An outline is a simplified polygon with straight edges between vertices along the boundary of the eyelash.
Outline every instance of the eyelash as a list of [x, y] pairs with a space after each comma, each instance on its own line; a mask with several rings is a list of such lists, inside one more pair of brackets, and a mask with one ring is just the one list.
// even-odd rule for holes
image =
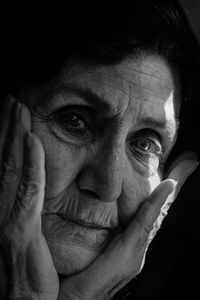
[[[53, 134], [60, 140], [65, 141], [65, 140], [58, 130], [55, 130], [56, 127], [58, 127], [62, 130], [64, 135], [69, 137], [68, 143], [72, 139], [73, 144], [76, 146], [83, 146], [89, 143], [91, 143], [94, 135], [94, 123], [91, 116], [92, 116], [91, 108], [86, 106], [76, 105], [71, 105], [69, 106], [63, 107], [47, 115], [45, 115], [36, 109], [35, 110], [36, 115], [44, 121], [48, 123], [54, 123], [55, 127], [50, 128]], [[77, 139], [74, 143], [74, 136]]]
[[[84, 116], [83, 116], [79, 113], [75, 111], [68, 111], [68, 112], [57, 114], [54, 116], [55, 120], [56, 121], [62, 126], [64, 130], [68, 130], [70, 131], [79, 133], [84, 134], [90, 127], [89, 122], [86, 121]], [[69, 118], [67, 123], [67, 118]], [[71, 117], [71, 120], [70, 119]], [[71, 125], [70, 123], [71, 122]]]
[[[73, 136], [76, 136], [80, 141], [84, 143], [88, 143], [92, 142], [92, 138], [95, 131], [94, 120], [92, 120], [91, 115], [94, 113], [90, 107], [82, 106], [74, 106], [72, 105], [67, 107], [59, 109], [56, 111], [48, 115], [40, 115], [36, 109], [35, 111], [44, 121], [49, 122], [53, 122], [57, 124], [61, 127], [64, 132]], [[129, 152], [131, 152], [131, 155], [137, 155], [139, 159], [149, 158], [153, 156], [161, 160], [163, 153], [163, 148], [157, 133], [152, 130], [148, 129], [142, 129], [129, 143]], [[140, 149], [137, 144], [140, 142], [145, 142], [149, 143], [151, 148], [153, 147], [153, 150], [151, 152]], [[73, 117], [74, 119], [74, 125], [66, 122], [67, 117], [71, 118], [73, 124]], [[80, 124], [79, 129], [75, 122]]]
[[[157, 159], [160, 163], [161, 165], [162, 161], [162, 146], [158, 140], [158, 137], [150, 138], [146, 136], [150, 134], [147, 131], [145, 136], [144, 130], [141, 137], [136, 137], [130, 144], [130, 148], [131, 154], [135, 156], [138, 159], [144, 162], [145, 162], [146, 159], [150, 159], [152, 158]], [[73, 111], [70, 111], [66, 113], [62, 113], [59, 117], [59, 121], [61, 125], [63, 123], [63, 127], [67, 132], [70, 131], [70, 133], [74, 134], [77, 136], [81, 136], [82, 140], [84, 138], [85, 141], [89, 142], [89, 139], [91, 128], [88, 123], [82, 115], [78, 113]], [[75, 117], [81, 121], [81, 125], [85, 128], [77, 128], [77, 126], [71, 126], [69, 123], [66, 127], [66, 122], [61, 121], [61, 116], [65, 117], [70, 114]], [[139, 147], [139, 143], [142, 143], [140, 142], [144, 142], [149, 144], [149, 148], [147, 151], [143, 150]]]
[[[141, 155], [148, 155], [148, 156], [152, 154], [157, 156], [159, 158], [161, 157], [163, 152], [162, 149], [162, 145], [157, 140], [157, 138], [150, 138], [146, 136], [142, 136], [142, 137], [135, 138], [130, 144], [130, 148], [134, 153], [135, 151]], [[150, 145], [149, 147], [151, 148], [153, 147], [152, 151], [150, 153], [147, 148], [147, 150], [143, 150], [140, 148], [143, 148], [138, 146], [140, 145], [137, 145], [141, 142], [146, 143]]]

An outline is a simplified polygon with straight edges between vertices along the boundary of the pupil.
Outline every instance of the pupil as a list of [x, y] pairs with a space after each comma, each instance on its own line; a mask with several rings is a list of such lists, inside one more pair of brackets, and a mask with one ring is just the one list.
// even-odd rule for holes
[[142, 140], [143, 141], [139, 141], [138, 146], [142, 149], [146, 151], [149, 150], [150, 146], [151, 145], [147, 142]]
[[73, 115], [75, 114], [72, 115], [67, 118], [69, 122], [70, 123], [72, 124], [70, 125], [76, 126], [80, 126], [80, 120], [77, 115]]

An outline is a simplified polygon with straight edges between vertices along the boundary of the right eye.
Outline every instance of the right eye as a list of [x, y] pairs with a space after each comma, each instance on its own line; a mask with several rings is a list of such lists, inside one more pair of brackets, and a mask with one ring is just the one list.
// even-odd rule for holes
[[73, 111], [69, 111], [69, 112], [59, 114], [59, 116], [57, 116], [57, 120], [62, 123], [63, 126], [69, 129], [78, 130], [82, 130], [80, 131], [87, 130], [88, 126], [86, 121], [82, 115], [78, 113]]
[[95, 133], [95, 126], [93, 118], [93, 114], [90, 107], [77, 105], [67, 106], [63, 107], [52, 113], [50, 117], [52, 118], [54, 124], [53, 126], [54, 130], [54, 134], [59, 135], [62, 140], [66, 142], [71, 141], [76, 144], [85, 144], [89, 143], [94, 139]]

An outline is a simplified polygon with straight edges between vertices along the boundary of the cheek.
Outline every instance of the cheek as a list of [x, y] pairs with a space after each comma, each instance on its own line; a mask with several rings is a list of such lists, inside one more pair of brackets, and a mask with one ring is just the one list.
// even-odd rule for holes
[[48, 198], [53, 197], [57, 195], [63, 191], [73, 182], [74, 178], [76, 175], [76, 171], [77, 167], [73, 162], [73, 156], [70, 151], [67, 151], [63, 149], [54, 143], [50, 148], [48, 144], [46, 144], [46, 151], [45, 149], [46, 155], [46, 197]]
[[126, 225], [130, 222], [137, 211], [139, 207], [151, 194], [154, 189], [158, 186], [161, 181], [160, 175], [157, 173], [150, 177], [146, 178], [141, 176], [136, 173], [131, 176], [127, 176], [124, 181], [123, 183], [122, 192], [120, 197], [118, 201], [119, 215], [122, 224]]
[[49, 131], [44, 124], [39, 123], [34, 123], [33, 130], [39, 137], [42, 142], [45, 152], [45, 158], [46, 180], [46, 198], [50, 198], [55, 196], [63, 192], [74, 180], [78, 174], [82, 164], [81, 154], [78, 150], [74, 150], [71, 146], [68, 146], [58, 141]]

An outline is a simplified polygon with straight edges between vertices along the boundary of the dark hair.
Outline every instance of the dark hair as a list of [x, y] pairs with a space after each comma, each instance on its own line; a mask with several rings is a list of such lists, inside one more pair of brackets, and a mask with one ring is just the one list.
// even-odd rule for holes
[[52, 19], [45, 23], [46, 19], [40, 23], [34, 15], [33, 21], [28, 20], [30, 16], [29, 14], [21, 27], [17, 21], [12, 21], [11, 29], [6, 31], [6, 39], [4, 43], [5, 54], [0, 57], [5, 66], [5, 69], [9, 68], [9, 72], [7, 72], [9, 82], [13, 77], [13, 84], [17, 81], [30, 79], [35, 81], [40, 80], [53, 76], [63, 63], [73, 55], [81, 56], [90, 61], [96, 64], [113, 64], [118, 62], [125, 57], [136, 52], [141, 49], [157, 53], [166, 58], [169, 62], [173, 63], [182, 69], [189, 67], [196, 58], [196, 45], [188, 26], [178, 4], [173, 0], [140, 0], [134, 1], [130, 4], [124, 3], [123, 7], [117, 5], [111, 10], [104, 6], [100, 9], [99, 7], [88, 10], [79, 11], [68, 8], [68, 12], [65, 19], [58, 23], [57, 20]]
[[[18, 28], [16, 23], [12, 28], [11, 32], [7, 33], [9, 37], [8, 41], [4, 42], [6, 46], [4, 55], [1, 56], [3, 68], [1, 68], [4, 93], [8, 92], [13, 93], [23, 81], [28, 81], [39, 82], [47, 80], [56, 74], [62, 65], [73, 56], [81, 57], [91, 63], [96, 64], [112, 65], [120, 61], [127, 56], [136, 54], [141, 51], [146, 51], [157, 54], [165, 58], [176, 70], [179, 75], [184, 99], [192, 98], [196, 105], [199, 105], [197, 100], [197, 78], [200, 78], [199, 73], [199, 69], [198, 46], [180, 8], [178, 3], [173, 0], [133, 0], [131, 4], [125, 3], [117, 8], [117, 4], [111, 9], [98, 3], [96, 8], [80, 10], [68, 8], [64, 19], [59, 23], [53, 19], [49, 20], [44, 24], [34, 22], [24, 22], [23, 27]], [[183, 106], [182, 116], [186, 117]], [[186, 111], [188, 111], [187, 103], [192, 103], [186, 101]]]

